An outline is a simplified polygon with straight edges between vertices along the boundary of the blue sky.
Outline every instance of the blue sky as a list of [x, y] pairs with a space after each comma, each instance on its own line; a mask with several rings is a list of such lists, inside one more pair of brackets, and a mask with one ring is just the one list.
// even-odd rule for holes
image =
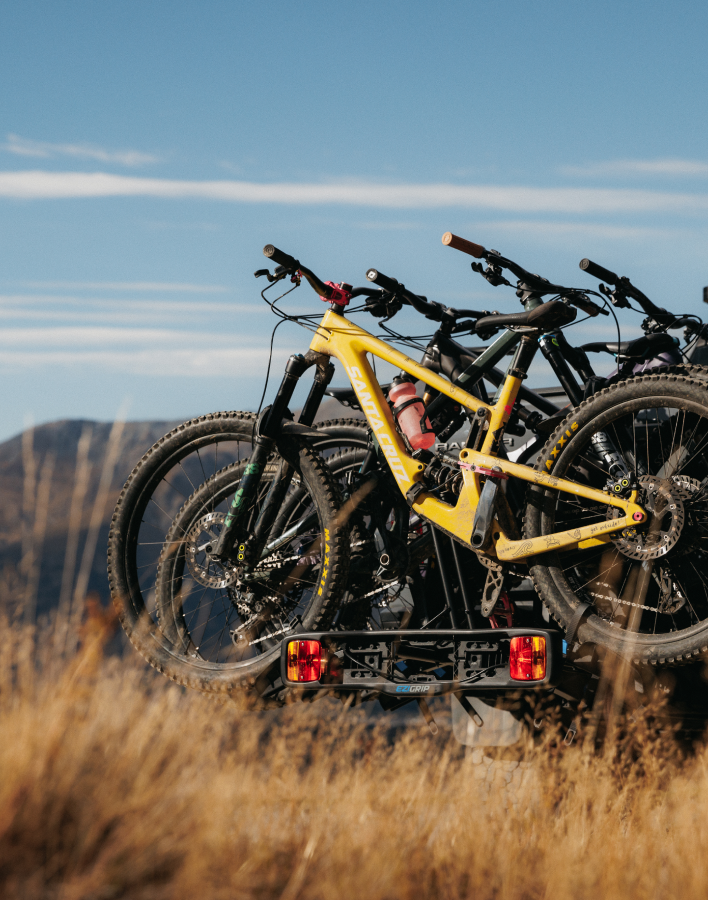
[[[34, 423], [69, 417], [111, 419], [122, 406], [131, 418], [183, 418], [216, 409], [254, 408], [260, 396], [273, 320], [262, 302], [252, 272], [265, 264], [260, 250], [269, 241], [300, 258], [326, 279], [361, 283], [372, 265], [445, 303], [514, 311], [518, 302], [509, 289], [493, 289], [469, 270], [469, 259], [440, 244], [447, 229], [496, 249], [556, 282], [596, 286], [576, 265], [586, 255], [630, 277], [658, 302], [676, 310], [702, 313], [701, 290], [708, 281], [708, 126], [705, 64], [708, 6], [699, 3], [437, 2], [385, 0], [347, 4], [316, 2], [106, 2], [6, 0], [0, 5], [0, 372], [3, 388], [1, 440]], [[288, 353], [306, 348], [307, 334], [287, 325], [276, 340], [275, 375]], [[316, 312], [321, 301], [304, 286], [287, 300], [289, 309]], [[610, 333], [604, 321], [577, 327], [577, 342]], [[399, 316], [400, 329], [425, 330], [413, 316]], [[624, 337], [637, 334], [638, 318], [623, 316]], [[536, 366], [535, 382], [550, 380], [542, 366]]]

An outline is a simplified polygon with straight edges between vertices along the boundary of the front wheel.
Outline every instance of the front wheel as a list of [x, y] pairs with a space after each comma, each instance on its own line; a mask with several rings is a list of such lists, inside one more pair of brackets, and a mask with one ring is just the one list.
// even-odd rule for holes
[[245, 471], [252, 448], [254, 418], [246, 413], [218, 414], [184, 424], [153, 447], [134, 470], [117, 504], [109, 540], [109, 574], [113, 599], [130, 640], [152, 665], [177, 682], [208, 692], [228, 692], [239, 687], [255, 686], [260, 695], [279, 674], [280, 643], [291, 633], [328, 626], [347, 582], [349, 532], [338, 520], [341, 494], [324, 461], [297, 440], [282, 440], [268, 462], [246, 525], [253, 528], [274, 476], [284, 459], [295, 472], [263, 553], [251, 572], [221, 566], [210, 557], [232, 498]]
[[[678, 664], [708, 651], [708, 396], [704, 383], [674, 374], [646, 375], [617, 383], [580, 404], [555, 431], [536, 462], [536, 469], [601, 490], [608, 489], [611, 480], [607, 465], [592, 440], [602, 431], [620, 452], [639, 491], [638, 501], [649, 513], [646, 523], [615, 533], [606, 543], [586, 550], [575, 549], [544, 554], [531, 561], [531, 573], [538, 593], [554, 618], [567, 628], [580, 602], [590, 604], [578, 630], [578, 639], [599, 644], [635, 661], [656, 664]], [[533, 538], [605, 521], [618, 513], [613, 507], [535, 485], [530, 490], [525, 519], [525, 535]]]

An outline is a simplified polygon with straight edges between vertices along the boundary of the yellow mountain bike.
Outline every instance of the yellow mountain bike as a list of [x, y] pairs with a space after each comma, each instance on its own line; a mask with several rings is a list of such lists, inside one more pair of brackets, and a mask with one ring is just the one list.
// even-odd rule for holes
[[[475, 552], [487, 573], [479, 607], [482, 617], [491, 614], [508, 578], [530, 575], [544, 603], [572, 640], [591, 641], [641, 661], [676, 663], [708, 650], [708, 595], [705, 548], [708, 535], [708, 401], [703, 383], [672, 372], [626, 379], [580, 403], [556, 429], [533, 467], [509, 461], [502, 438], [541, 336], [574, 320], [577, 310], [594, 306], [584, 291], [552, 284], [482, 246], [447, 234], [445, 242], [487, 263], [486, 277], [494, 283], [504, 268], [516, 274], [525, 312], [480, 317], [476, 322], [477, 334], [503, 327], [519, 333], [514, 359], [495, 399], [487, 404], [464, 389], [470, 374], [463, 372], [453, 384], [352, 322], [345, 313], [352, 297], [365, 295], [370, 312], [394, 314], [406, 303], [425, 315], [435, 306], [372, 268], [366, 275], [377, 289], [324, 282], [297, 260], [268, 244], [263, 253], [278, 265], [269, 281], [306, 280], [331, 307], [316, 324], [308, 353], [292, 355], [273, 403], [257, 418], [246, 416], [236, 430], [249, 442], [249, 454], [198, 487], [175, 518], [163, 546], [156, 583], [157, 605], [170, 627], [140, 629], [140, 609], [124, 603], [122, 616], [134, 642], [151, 662], [171, 677], [206, 690], [227, 690], [265, 675], [277, 662], [286, 636], [328, 627], [346, 586], [350, 516], [376, 482], [364, 482], [338, 511], [332, 482], [309, 445], [313, 418], [338, 360], [344, 367], [384, 460], [411, 512]], [[231, 653], [214, 661], [201, 654], [184, 611], [195, 591], [219, 590], [219, 598], [199, 612], [207, 624], [216, 603], [238, 611], [242, 624], [225, 638]], [[442, 460], [426, 449], [429, 422], [446, 402], [466, 409], [470, 422], [469, 435], [456, 460]], [[298, 424], [291, 421], [288, 406], [299, 378], [313, 366], [317, 375]], [[522, 522], [506, 501], [505, 483], [511, 478], [528, 484], [527, 505]], [[393, 364], [402, 373], [387, 398], [375, 376], [370, 357]], [[420, 381], [426, 386], [424, 402], [405, 385]], [[116, 552], [121, 549], [121, 529], [115, 529]], [[419, 429], [409, 428], [412, 409]], [[196, 586], [185, 588], [189, 573]]]

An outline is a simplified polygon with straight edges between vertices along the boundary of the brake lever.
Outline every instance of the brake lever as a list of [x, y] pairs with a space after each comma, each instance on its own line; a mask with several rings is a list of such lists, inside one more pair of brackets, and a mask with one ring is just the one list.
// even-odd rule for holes
[[502, 274], [501, 266], [490, 261], [485, 271], [481, 263], [471, 263], [472, 270], [480, 274], [493, 286], [497, 286], [502, 285], [511, 286], [511, 284]]
[[274, 283], [284, 278], [287, 274], [287, 270], [283, 271], [279, 271], [283, 267], [278, 267], [275, 271], [275, 275], [272, 275], [268, 269], [262, 269], [258, 270], [254, 273], [254, 277], [258, 278], [265, 275], [270, 283]]
[[630, 304], [624, 291], [619, 288], [613, 291], [605, 284], [601, 283], [599, 286], [599, 291], [611, 301], [612, 305], [618, 308], [629, 308]]
[[397, 295], [392, 293], [386, 294], [382, 292], [382, 296], [372, 297], [368, 297], [365, 303], [365, 310], [377, 318], [384, 322], [389, 321], [401, 310], [403, 303]]

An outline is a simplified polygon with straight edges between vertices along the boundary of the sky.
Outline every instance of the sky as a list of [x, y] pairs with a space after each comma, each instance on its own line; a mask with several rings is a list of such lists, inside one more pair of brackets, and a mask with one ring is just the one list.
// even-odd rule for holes
[[[491, 287], [470, 269], [470, 258], [441, 245], [448, 230], [498, 251], [557, 283], [592, 288], [598, 284], [577, 267], [585, 256], [629, 277], [661, 306], [705, 315], [701, 290], [708, 282], [708, 97], [705, 68], [708, 5], [625, 2], [359, 0], [356, 4], [272, 0], [267, 4], [197, 0], [4, 0], [0, 5], [0, 377], [3, 389], [0, 441], [33, 424], [66, 418], [182, 419], [219, 409], [255, 409], [263, 389], [274, 317], [262, 300], [252, 272], [267, 265], [261, 249], [269, 242], [298, 258], [326, 280], [363, 284], [370, 266], [445, 304], [512, 312], [520, 308], [512, 289]], [[289, 323], [277, 332], [268, 397], [273, 395], [287, 355], [307, 349], [308, 333]], [[604, 319], [578, 325], [568, 336], [574, 343], [615, 337], [614, 326]], [[325, 311], [321, 301], [305, 284], [282, 302], [292, 313]], [[429, 327], [411, 312], [394, 320], [403, 333], [423, 334]], [[639, 335], [640, 316], [621, 314], [623, 339]], [[531, 384], [553, 382], [542, 363], [534, 363]], [[375, 331], [373, 318], [355, 319]]]

